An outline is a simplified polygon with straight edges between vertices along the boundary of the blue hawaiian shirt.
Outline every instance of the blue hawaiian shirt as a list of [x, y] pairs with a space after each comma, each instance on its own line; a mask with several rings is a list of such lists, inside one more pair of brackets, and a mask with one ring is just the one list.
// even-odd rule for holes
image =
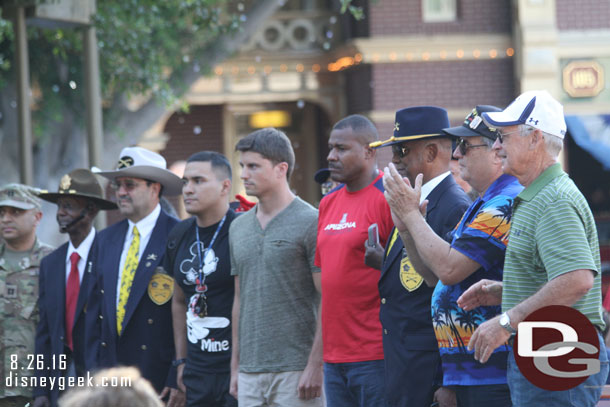
[[485, 385], [506, 383], [506, 368], [508, 348], [505, 344], [497, 348], [486, 363], [482, 364], [474, 359], [473, 352], [467, 349], [470, 338], [480, 324], [500, 314], [501, 306], [486, 306], [466, 311], [457, 306], [457, 300], [461, 294], [473, 284], [482, 279], [502, 280], [505, 250], [507, 244], [514, 199], [523, 188], [514, 176], [502, 175], [488, 188], [483, 197], [479, 197], [467, 210], [455, 229], [450, 233], [447, 240], [451, 242], [451, 247], [480, 264], [480, 268], [460, 283], [448, 286], [439, 281], [436, 286], [432, 298], [432, 319], [442, 361], [444, 385]]

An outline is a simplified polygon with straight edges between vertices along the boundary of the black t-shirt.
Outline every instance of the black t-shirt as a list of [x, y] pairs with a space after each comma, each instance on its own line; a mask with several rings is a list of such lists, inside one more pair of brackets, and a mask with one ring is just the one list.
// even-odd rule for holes
[[201, 318], [192, 311], [191, 303], [196, 293], [196, 281], [199, 275], [199, 260], [195, 233], [196, 222], [189, 220], [192, 224], [180, 240], [173, 265], [166, 265], [166, 269], [172, 271], [175, 281], [183, 290], [187, 307], [187, 364], [189, 368], [204, 372], [230, 372], [231, 344], [231, 316], [234, 293], [234, 278], [231, 272], [228, 231], [230, 224], [236, 216], [233, 210], [228, 210], [225, 221], [212, 247], [206, 255], [206, 251], [220, 222], [211, 226], [199, 229], [201, 260], [205, 277], [204, 282], [207, 289], [205, 293], [207, 305], [207, 317]]

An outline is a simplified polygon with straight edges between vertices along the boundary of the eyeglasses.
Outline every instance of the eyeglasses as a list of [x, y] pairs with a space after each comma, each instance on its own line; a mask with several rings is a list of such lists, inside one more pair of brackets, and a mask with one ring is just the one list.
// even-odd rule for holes
[[461, 155], [464, 156], [467, 154], [468, 149], [472, 148], [479, 147], [487, 146], [487, 144], [472, 145], [467, 142], [464, 138], [459, 138], [458, 142], [457, 143], [457, 148]]
[[140, 186], [141, 183], [133, 180], [128, 179], [123, 181], [118, 181], [114, 180], [110, 182], [110, 186], [113, 190], [118, 191], [122, 186], [125, 190], [130, 191], [131, 191]]
[[410, 150], [405, 144], [394, 144], [390, 147], [392, 148], [392, 153], [400, 158], [402, 158], [409, 154]]
[[504, 140], [503, 140], [507, 135], [516, 134], [514, 133], [519, 133], [523, 130], [520, 128], [519, 129], [511, 132], [505, 133], [500, 132], [502, 131], [497, 130], [498, 138], [500, 144], [503, 144]]

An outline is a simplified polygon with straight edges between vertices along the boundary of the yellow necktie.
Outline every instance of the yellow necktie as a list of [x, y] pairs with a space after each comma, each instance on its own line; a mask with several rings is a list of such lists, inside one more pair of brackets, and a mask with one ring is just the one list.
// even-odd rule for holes
[[398, 231], [395, 227], [394, 230], [390, 240], [390, 242], [387, 247], [386, 253], [386, 257], [388, 255], [398, 237]]
[[118, 306], [117, 307], [117, 330], [119, 335], [121, 335], [122, 329], [122, 325], [125, 315], [125, 309], [134, 277], [138, 264], [138, 256], [140, 240], [140, 236], [136, 227], [134, 225], [133, 232], [133, 238], [126, 257], [123, 269], [121, 281]]

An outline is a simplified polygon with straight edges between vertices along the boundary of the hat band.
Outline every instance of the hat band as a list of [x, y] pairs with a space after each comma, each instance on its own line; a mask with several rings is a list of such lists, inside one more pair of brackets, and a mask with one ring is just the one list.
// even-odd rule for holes
[[440, 133], [433, 133], [431, 134], [405, 136], [397, 137], [393, 136], [389, 139], [382, 141], [378, 141], [370, 143], [368, 147], [374, 148], [381, 147], [389, 143], [392, 143], [398, 141], [409, 141], [424, 138], [435, 136], [440, 136]]

